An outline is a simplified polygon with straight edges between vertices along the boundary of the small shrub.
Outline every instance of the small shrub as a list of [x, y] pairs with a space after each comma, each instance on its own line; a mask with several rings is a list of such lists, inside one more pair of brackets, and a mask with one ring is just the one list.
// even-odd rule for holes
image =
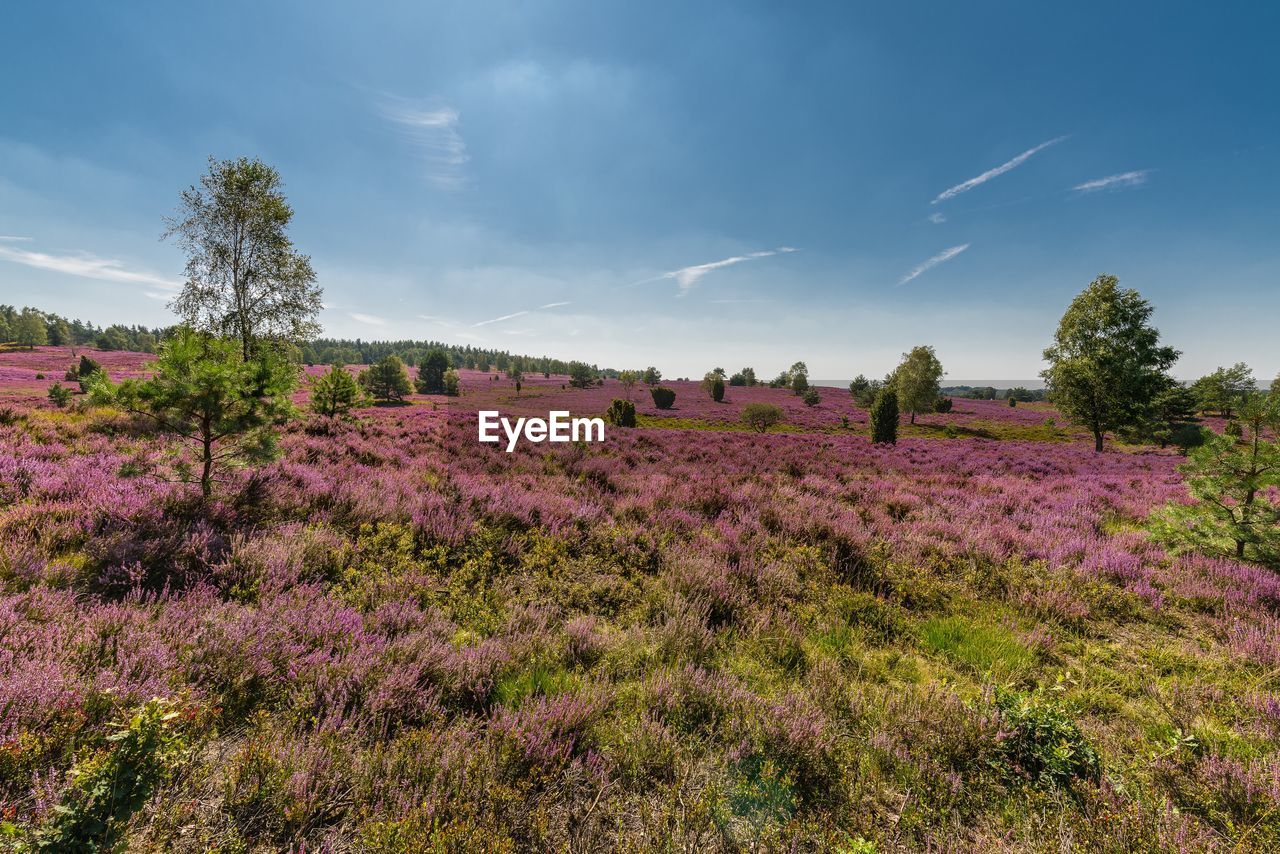
[[72, 397], [72, 393], [70, 389], [62, 385], [61, 382], [55, 382], [48, 388], [48, 397], [51, 402], [59, 408], [65, 408], [70, 402]]
[[35, 376], [35, 380], [42, 380], [46, 379], [46, 375], [42, 372], [38, 372]]
[[1042, 691], [1026, 693], [997, 689], [996, 704], [1001, 716], [1002, 729], [1010, 734], [1001, 742], [1002, 761], [1006, 772], [1027, 779], [1035, 785], [1043, 787], [1066, 786], [1076, 779], [1095, 781], [1100, 777], [1101, 765], [1098, 756], [1066, 709]]
[[717, 377], [710, 383], [710, 393], [712, 400], [718, 403], [723, 401], [725, 393], [725, 383], [722, 378]]
[[804, 393], [802, 397], [803, 402], [810, 407], [818, 405], [821, 401], [821, 395], [817, 390], [811, 388]]
[[1017, 405], [1017, 399], [1011, 396], [1008, 400], [1008, 406], [1011, 408], [1015, 408]]
[[1223, 434], [1237, 439], [1243, 437], [1243, 428], [1240, 422], [1236, 420], [1230, 420], [1224, 426]]
[[767, 432], [769, 428], [783, 421], [783, 413], [780, 407], [774, 404], [762, 403], [752, 403], [744, 406], [741, 415], [742, 421], [750, 426], [758, 432], [763, 433]]
[[935, 411], [939, 413], [947, 413], [953, 410], [953, 401], [951, 398], [941, 397], [935, 402]]
[[671, 409], [676, 398], [676, 392], [671, 388], [658, 386], [651, 389], [651, 395], [655, 406], [659, 409], [666, 410]]
[[615, 398], [605, 414], [605, 418], [607, 422], [616, 426], [633, 428], [637, 426], [636, 410], [634, 404], [630, 401]]
[[71, 773], [72, 783], [50, 815], [49, 821], [35, 832], [35, 849], [58, 851], [115, 851], [132, 815], [148, 801], [155, 788], [162, 783], [187, 753], [184, 738], [177, 725], [181, 714], [170, 700], [154, 699], [143, 705], [119, 731], [107, 739], [111, 750], [76, 764]]
[[872, 441], [876, 444], [896, 444], [899, 415], [898, 410], [898, 403], [896, 393], [891, 390], [881, 391], [877, 398], [871, 414], [872, 428]]

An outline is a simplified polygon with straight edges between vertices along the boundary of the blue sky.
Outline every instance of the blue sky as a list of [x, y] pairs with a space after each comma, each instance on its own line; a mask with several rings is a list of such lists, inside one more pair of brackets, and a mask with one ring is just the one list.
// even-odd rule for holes
[[157, 238], [183, 187], [199, 179], [207, 157], [258, 156], [280, 169], [296, 211], [293, 238], [312, 257], [329, 304], [322, 319], [330, 335], [432, 338], [696, 375], [716, 365], [771, 374], [801, 358], [818, 378], [884, 373], [914, 344], [934, 344], [952, 379], [1032, 377], [1065, 304], [1099, 272], [1112, 272], [1150, 298], [1166, 340], [1184, 351], [1179, 376], [1244, 359], [1267, 379], [1280, 367], [1274, 324], [1280, 304], [1280, 51], [1280, 7], [1274, 4], [616, 3], [243, 3], [212, 4], [58, 2], [15, 4], [0, 32], [0, 299], [104, 322], [169, 323], [165, 301], [182, 274], [180, 251]]

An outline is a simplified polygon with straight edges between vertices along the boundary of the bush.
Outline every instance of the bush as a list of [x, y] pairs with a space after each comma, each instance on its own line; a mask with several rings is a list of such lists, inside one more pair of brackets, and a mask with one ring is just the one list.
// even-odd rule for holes
[[389, 355], [360, 373], [359, 384], [373, 397], [387, 402], [400, 401], [411, 392], [412, 388], [406, 368], [400, 359], [393, 355]]
[[872, 442], [878, 444], [887, 443], [896, 445], [899, 415], [897, 397], [895, 392], [891, 390], [885, 390], [880, 393], [876, 400], [871, 413], [872, 429]]
[[810, 407], [818, 405], [821, 401], [821, 395], [817, 390], [811, 388], [804, 393], [802, 397], [803, 402]]
[[783, 419], [783, 410], [775, 404], [761, 403], [752, 403], [744, 406], [741, 415], [742, 421], [750, 426], [758, 432], [763, 433], [776, 424], [780, 423]]
[[65, 408], [70, 402], [72, 397], [72, 393], [70, 389], [62, 385], [61, 382], [55, 382], [48, 388], [48, 397], [51, 402], [59, 408]]
[[178, 725], [180, 714], [170, 701], [155, 699], [142, 706], [127, 724], [107, 739], [111, 746], [110, 751], [77, 763], [71, 774], [72, 782], [45, 825], [35, 832], [35, 850], [89, 851], [112, 851], [116, 849], [132, 815], [149, 800], [154, 789], [163, 782], [188, 752]]
[[38, 372], [35, 376], [35, 380], [42, 380], [46, 379], [46, 375], [42, 372]]
[[81, 355], [78, 367], [74, 369], [79, 378], [84, 378], [98, 371], [102, 370], [101, 364], [86, 355]]
[[939, 413], [947, 413], [952, 411], [953, 405], [952, 399], [943, 397], [938, 399], [935, 404], [935, 411]]
[[1027, 779], [1041, 787], [1066, 786], [1076, 779], [1095, 781], [1100, 777], [1101, 764], [1095, 751], [1085, 738], [1068, 712], [1040, 690], [1027, 694], [997, 689], [996, 704], [1001, 716], [1002, 729], [1010, 734], [1000, 744], [1005, 771]]
[[723, 401], [725, 393], [725, 382], [721, 377], [715, 377], [710, 384], [710, 395], [714, 402], [719, 402]]
[[1008, 397], [1008, 406], [1011, 408], [1015, 408], [1017, 405], [1017, 398], [1013, 397]]
[[659, 386], [651, 389], [651, 395], [655, 406], [659, 409], [665, 410], [671, 409], [676, 398], [676, 392], [668, 387]]
[[[460, 395], [460, 380], [459, 375], [456, 370], [450, 368], [445, 372], [443, 380], [444, 390], [444, 394], [451, 397]], [[519, 386], [517, 382], [517, 391]]]
[[616, 426], [633, 428], [637, 426], [637, 422], [635, 406], [630, 400], [614, 399], [605, 414], [605, 418], [607, 422]]
[[341, 366], [336, 364], [331, 366], [328, 372], [317, 377], [310, 382], [310, 408], [317, 414], [331, 418], [348, 416], [352, 409], [363, 405], [364, 401], [363, 393], [355, 377]]

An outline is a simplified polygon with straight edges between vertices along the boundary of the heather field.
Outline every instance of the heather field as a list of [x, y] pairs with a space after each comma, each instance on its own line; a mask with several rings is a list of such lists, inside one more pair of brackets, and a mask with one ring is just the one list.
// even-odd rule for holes
[[[156, 793], [125, 811], [129, 851], [257, 851], [778, 850], [795, 851], [1271, 851], [1280, 843], [1280, 576], [1251, 564], [1168, 552], [1148, 539], [1143, 523], [1154, 508], [1185, 496], [1175, 452], [1110, 443], [1102, 455], [1049, 405], [955, 399], [954, 411], [904, 421], [897, 445], [871, 445], [867, 415], [843, 389], [824, 388], [815, 407], [782, 389], [733, 387], [715, 404], [692, 382], [664, 382], [678, 393], [674, 409], [656, 410], [642, 384], [633, 391], [640, 426], [610, 429], [603, 444], [521, 445], [513, 454], [476, 441], [476, 409], [599, 416], [623, 391], [617, 382], [577, 391], [562, 377], [526, 376], [521, 392], [481, 371], [461, 371], [462, 395], [365, 408], [350, 422], [300, 415], [285, 429], [278, 461], [233, 475], [206, 504], [192, 488], [148, 475], [173, 441], [114, 408], [54, 408], [45, 391], [74, 361], [69, 348], [0, 351], [0, 808], [7, 837], [51, 822], [75, 780], [137, 746], [138, 720], [163, 712], [163, 734], [150, 749], [167, 751], [176, 770]], [[115, 379], [144, 375], [147, 355], [84, 349]], [[779, 404], [786, 422], [760, 436], [738, 420], [747, 402]]]

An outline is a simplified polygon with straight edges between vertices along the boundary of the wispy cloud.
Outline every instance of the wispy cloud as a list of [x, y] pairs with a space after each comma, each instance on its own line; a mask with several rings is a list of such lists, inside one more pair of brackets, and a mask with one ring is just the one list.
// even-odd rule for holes
[[946, 222], [947, 218], [945, 215], [940, 212], [933, 212], [928, 217], [929, 221], [935, 224], [940, 224]]
[[482, 321], [473, 324], [473, 328], [480, 327], [512, 319], [530, 314], [530, 310], [523, 310]]
[[968, 249], [971, 245], [967, 243], [951, 247], [941, 252], [914, 268], [907, 274], [901, 278], [897, 285], [901, 286], [915, 279], [925, 272], [955, 257]]
[[703, 277], [716, 270], [742, 263], [772, 256], [800, 251], [794, 247], [782, 246], [775, 249], [756, 251], [726, 258], [716, 261], [689, 266], [666, 272], [632, 284], [637, 285], [660, 280], [675, 280], [679, 289], [677, 296], [682, 297], [687, 295]]
[[472, 324], [472, 328], [480, 327], [513, 319], [531, 314], [535, 312], [567, 306], [573, 304], [569, 301], [559, 301], [544, 304], [534, 309], [523, 310], [482, 321]]
[[935, 204], [953, 198], [1012, 170], [1021, 165], [1041, 151], [1065, 140], [1067, 136], [1061, 136], [1042, 143], [1019, 154], [1006, 162], [979, 175], [945, 190], [930, 203]]
[[776, 302], [775, 300], [762, 298], [728, 298], [726, 299], [717, 299], [707, 300], [712, 304], [743, 304], [766, 303]]
[[384, 318], [378, 316], [362, 313], [352, 312], [347, 315], [352, 319], [363, 324], [375, 326], [384, 326], [389, 322]]
[[30, 242], [33, 238], [25, 236], [0, 235], [0, 241], [19, 242]]
[[424, 162], [427, 180], [439, 187], [450, 189], [461, 187], [465, 182], [463, 167], [469, 159], [466, 144], [458, 128], [459, 115], [456, 109], [448, 106], [431, 106], [401, 98], [385, 97], [379, 109], [382, 116], [395, 125], [413, 145], [419, 149]]
[[144, 271], [128, 269], [118, 260], [102, 258], [86, 253], [71, 255], [55, 255], [0, 245], [0, 259], [27, 266], [87, 278], [108, 281], [143, 284], [166, 291], [178, 291], [183, 286], [181, 282]]
[[1135, 170], [1088, 181], [1071, 188], [1082, 193], [1089, 193], [1107, 189], [1115, 190], [1140, 186], [1144, 184], [1151, 170]]

